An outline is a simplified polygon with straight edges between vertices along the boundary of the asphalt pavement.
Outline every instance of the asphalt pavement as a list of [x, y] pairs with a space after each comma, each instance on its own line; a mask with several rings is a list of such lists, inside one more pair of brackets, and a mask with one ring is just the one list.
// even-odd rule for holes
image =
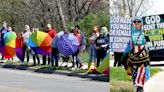
[[94, 81], [84, 78], [73, 77], [60, 75], [50, 74], [34, 73], [34, 72], [18, 70], [6, 69], [0, 68], [0, 92], [109, 92], [109, 83], [107, 82]]

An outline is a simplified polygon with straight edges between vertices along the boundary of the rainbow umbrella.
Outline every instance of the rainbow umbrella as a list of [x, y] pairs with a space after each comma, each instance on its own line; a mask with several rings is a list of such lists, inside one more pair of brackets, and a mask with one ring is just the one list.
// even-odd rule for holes
[[108, 76], [109, 76], [109, 53], [108, 51], [105, 57], [98, 68], [97, 67], [97, 71], [100, 73], [103, 73]]
[[22, 34], [17, 34], [16, 43], [16, 54], [18, 58], [22, 61], [24, 60], [23, 55], [23, 39], [21, 35]]
[[3, 39], [4, 37], [4, 46], [3, 50], [4, 58], [11, 58], [15, 55], [16, 51], [15, 52], [16, 42], [16, 36], [15, 32], [7, 32], [6, 34], [5, 32]]
[[49, 55], [51, 52], [51, 48], [52, 38], [48, 35], [49, 34], [41, 31], [37, 31], [37, 32], [32, 33], [29, 38], [28, 40], [28, 44], [31, 48], [36, 54], [40, 54], [46, 56], [44, 55]]

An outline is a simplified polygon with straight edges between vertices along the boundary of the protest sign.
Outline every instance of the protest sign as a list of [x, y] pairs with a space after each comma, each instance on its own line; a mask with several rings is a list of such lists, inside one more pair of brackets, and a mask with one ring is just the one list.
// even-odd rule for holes
[[131, 18], [129, 18], [118, 16], [111, 16], [110, 19], [110, 51], [119, 52], [124, 52], [128, 42], [129, 42], [131, 35]]

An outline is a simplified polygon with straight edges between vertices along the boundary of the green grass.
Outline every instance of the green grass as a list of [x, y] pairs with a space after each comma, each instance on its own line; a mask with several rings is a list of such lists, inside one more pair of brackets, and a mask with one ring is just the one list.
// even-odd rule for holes
[[[130, 75], [129, 77], [126, 73], [125, 69], [122, 67], [111, 67], [110, 70], [110, 92], [133, 92], [134, 88], [132, 83], [132, 79]], [[150, 69], [150, 73], [151, 77], [153, 76], [160, 71], [163, 71], [159, 68], [157, 68], [151, 67]]]
[[129, 77], [126, 73], [125, 69], [122, 67], [111, 67], [110, 70], [110, 80], [114, 80], [123, 81], [131, 81], [132, 80], [130, 75]]
[[110, 83], [110, 92], [133, 92], [134, 87], [132, 83], [133, 82], [125, 81], [121, 81], [111, 80]]
[[162, 69], [158, 68], [152, 68], [154, 67], [150, 68], [150, 75], [151, 77], [155, 75], [157, 72], [162, 71]]
[[79, 73], [86, 73], [88, 71], [85, 69], [76, 69], [71, 71], [74, 71], [72, 72]]
[[82, 63], [88, 63], [89, 61], [89, 52], [82, 52], [84, 53], [80, 53], [82, 54], [80, 55], [82, 60]]
[[16, 62], [10, 61], [12, 60], [8, 60], [4, 63], [6, 64], [10, 64], [14, 65], [12, 64], [19, 65], [22, 63], [17, 61]]

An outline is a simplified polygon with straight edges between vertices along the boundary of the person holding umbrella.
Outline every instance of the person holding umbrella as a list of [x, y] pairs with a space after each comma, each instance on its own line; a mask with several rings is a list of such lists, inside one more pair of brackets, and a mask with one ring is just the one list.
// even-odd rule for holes
[[59, 57], [59, 53], [57, 45], [57, 42], [59, 39], [64, 33], [64, 31], [61, 31], [57, 33], [57, 34], [53, 39], [51, 46], [52, 50], [51, 55], [51, 63], [53, 67], [54, 65], [54, 59], [55, 61], [55, 67], [58, 67]]
[[[2, 45], [4, 45], [4, 39], [3, 38], [4, 34], [8, 32], [8, 27], [6, 26], [8, 26], [6, 21], [4, 21], [3, 24], [3, 26], [0, 31], [1, 35], [0, 34]], [[3, 60], [4, 59], [3, 54], [2, 52], [2, 56], [1, 60]]]
[[[33, 65], [36, 65], [36, 58], [38, 62], [38, 66], [40, 64], [40, 60], [38, 55], [34, 52], [32, 50], [33, 55], [33, 59], [34, 63]], [[39, 31], [39, 28], [33, 28], [32, 31], [32, 33]]]
[[73, 56], [73, 66], [72, 66], [73, 68], [76, 62], [76, 64], [77, 68], [81, 68], [82, 67], [82, 63], [80, 59], [78, 58], [80, 51], [80, 43], [82, 39], [81, 40], [81, 36], [78, 29], [76, 28], [75, 28], [71, 31], [73, 31], [73, 34], [77, 39], [79, 43], [78, 49], [77, 49], [76, 53], [75, 53], [71, 56]]
[[[51, 24], [47, 24], [45, 28], [45, 31], [43, 31], [47, 33], [51, 36], [52, 40], [56, 35], [57, 34], [55, 30], [51, 27]], [[46, 56], [43, 56], [43, 65], [46, 65]], [[50, 64], [51, 60], [49, 54], [48, 57], [48, 64]]]

